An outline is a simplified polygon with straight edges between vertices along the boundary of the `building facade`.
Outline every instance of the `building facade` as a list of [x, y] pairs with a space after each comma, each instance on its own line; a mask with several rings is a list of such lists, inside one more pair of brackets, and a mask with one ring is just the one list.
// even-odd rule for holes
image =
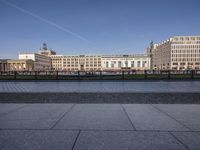
[[150, 69], [150, 57], [149, 57], [146, 55], [109, 55], [105, 56], [102, 56], [102, 70], [118, 71], [121, 70], [125, 69], [126, 70], [146, 70]]
[[19, 60], [30, 60], [30, 59], [34, 61], [34, 70], [37, 71], [47, 71], [52, 69], [51, 66], [51, 58], [47, 56], [36, 53], [20, 53], [19, 56]]
[[18, 60], [1, 60], [0, 63], [0, 71], [33, 71], [34, 69], [34, 61], [29, 59], [30, 60], [26, 59], [28, 60], [22, 60], [16, 59]]
[[189, 70], [194, 69], [199, 70], [200, 68], [200, 36], [176, 36], [169, 38], [169, 39], [158, 44], [153, 44], [153, 47], [152, 45], [147, 49], [151, 58], [152, 68], [150, 69], [165, 70], [169, 70], [167, 69], [176, 70]]
[[7, 60], [3, 59], [0, 59], [0, 71], [5, 71], [6, 69]]
[[64, 55], [51, 55], [52, 69], [55, 70], [75, 71], [97, 71], [101, 70], [101, 56], [95, 55], [70, 55], [72, 56]]
[[157, 44], [151, 43], [147, 50], [147, 54], [135, 55], [56, 55], [56, 52], [50, 49], [48, 49], [46, 43], [44, 43], [42, 49], [40, 49], [39, 53], [19, 53], [19, 60], [0, 60], [0, 71], [15, 70], [25, 70], [46, 71], [50, 70], [67, 71], [108, 71], [131, 70], [147, 70], [151, 69], [162, 70], [193, 70], [191, 69], [200, 70], [200, 36], [174, 36], [165, 41]]

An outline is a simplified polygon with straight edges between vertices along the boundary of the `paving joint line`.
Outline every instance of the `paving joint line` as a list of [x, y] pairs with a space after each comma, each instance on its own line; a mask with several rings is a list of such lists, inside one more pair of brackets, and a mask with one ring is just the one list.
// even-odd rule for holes
[[98, 132], [105, 131], [116, 132], [120, 131], [119, 132], [123, 131], [127, 132], [125, 131], [130, 132], [179, 132], [179, 133], [183, 132], [187, 133], [188, 132], [198, 133], [199, 135], [200, 131], [180, 131], [164, 130], [110, 130], [104, 129], [106, 130], [98, 129], [22, 129], [18, 128], [20, 129], [14, 128], [15, 129], [3, 128], [5, 129], [0, 128], [0, 131], [6, 130], [6, 131], [10, 130], [11, 131], [17, 131], [15, 130], [22, 131], [30, 131], [28, 130], [33, 131], [80, 131], [78, 130], [85, 131], [100, 131]]
[[171, 132], [167, 132], [173, 137], [180, 143], [188, 150], [190, 150], [190, 148], [186, 145], [179, 139]]
[[177, 122], [178, 123], [187, 129], [189, 129], [191, 131], [193, 129], [191, 129], [181, 122], [179, 121], [175, 118], [167, 113], [168, 112], [163, 111], [152, 104], [150, 104], [151, 106], [160, 112], [166, 115]]
[[29, 104], [24, 104], [24, 105], [9, 111], [1, 114], [0, 113], [0, 117], [2, 117], [11, 113], [17, 112], [17, 111], [21, 109], [29, 106]]
[[74, 150], [76, 144], [81, 132], [81, 130], [79, 130], [75, 140], [74, 142], [71, 150]]
[[55, 123], [56, 124], [51, 125], [53, 126], [49, 128], [52, 129], [66, 116], [73, 108], [74, 108], [76, 104], [71, 104], [73, 105], [69, 108], [70, 109], [66, 111]]
[[122, 109], [127, 117], [133, 128], [133, 130], [137, 131], [136, 130], [136, 127], [135, 126], [131, 120], [128, 114], [123, 105], [124, 104], [120, 104], [120, 105], [122, 108]]

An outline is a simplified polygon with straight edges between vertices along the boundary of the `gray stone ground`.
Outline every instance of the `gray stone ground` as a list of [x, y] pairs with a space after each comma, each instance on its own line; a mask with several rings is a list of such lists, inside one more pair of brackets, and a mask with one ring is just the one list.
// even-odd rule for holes
[[200, 105], [196, 104], [0, 104], [0, 150], [189, 150], [200, 150]]
[[86, 103], [107, 104], [140, 104], [200, 104], [200, 93], [147, 93], [139, 93], [141, 92], [135, 93], [40, 93], [25, 93], [19, 92], [15, 93], [11, 93], [5, 92], [7, 93], [0, 93], [0, 103], [79, 103], [77, 104], [83, 103], [88, 104]]

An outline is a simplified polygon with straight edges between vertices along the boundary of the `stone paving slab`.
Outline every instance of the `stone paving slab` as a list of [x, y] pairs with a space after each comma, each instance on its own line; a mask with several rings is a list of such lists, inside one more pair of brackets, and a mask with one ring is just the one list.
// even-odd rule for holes
[[75, 145], [74, 150], [186, 150], [186, 148], [172, 136], [169, 133], [165, 132], [166, 133], [160, 132], [145, 132], [125, 131], [114, 131], [116, 132], [108, 131], [82, 131]]
[[[100, 149], [107, 150], [156, 150], [200, 150], [200, 133], [197, 129], [200, 122], [199, 118], [200, 114], [199, 105], [171, 105], [167, 104], [163, 105], [125, 104], [126, 105], [116, 104], [30, 104], [26, 105], [22, 104], [0, 104], [0, 111], [2, 115], [0, 117], [0, 149], [5, 150], [21, 150], [25, 149], [60, 150], [64, 149], [77, 150], [91, 149], [100, 150]], [[194, 131], [182, 131], [178, 128], [182, 123]], [[174, 121], [179, 123], [174, 123]]]
[[6, 115], [1, 116], [0, 119], [0, 129], [48, 129], [52, 127], [72, 106], [72, 104], [64, 104], [66, 105], [58, 104], [53, 104], [55, 105], [47, 104], [32, 104], [28, 106], [20, 109], [13, 113], [10, 113]]
[[71, 150], [72, 148], [78, 133], [78, 131], [62, 131], [42, 130], [30, 130], [26, 131], [20, 130], [16, 131], [10, 130], [6, 130], [4, 131], [0, 131], [0, 149], [3, 150]]
[[127, 104], [123, 105], [136, 129], [137, 130], [152, 130], [171, 131], [187, 131], [189, 130], [175, 120], [171, 118], [165, 114], [154, 108], [152, 105], [148, 104]]
[[200, 133], [196, 132], [173, 132], [172, 134], [176, 137], [183, 143], [189, 148], [187, 149], [194, 150], [200, 150]]
[[11, 112], [16, 111], [21, 108], [25, 106], [25, 104], [11, 104], [13, 105], [7, 104], [1, 104], [0, 107], [0, 116], [7, 114]]
[[89, 130], [94, 129], [113, 130], [134, 130], [134, 129], [126, 114], [123, 110], [121, 106], [122, 105], [116, 104], [76, 104], [74, 108], [54, 127], [57, 129], [85, 129]]
[[160, 104], [155, 104], [154, 106], [158, 108], [162, 111], [165, 112], [174, 118], [182, 124], [183, 124], [189, 128], [193, 131], [200, 131], [200, 105], [198, 104], [194, 105], [192, 104], [188, 105], [182, 104], [183, 105], [173, 104], [166, 105]]

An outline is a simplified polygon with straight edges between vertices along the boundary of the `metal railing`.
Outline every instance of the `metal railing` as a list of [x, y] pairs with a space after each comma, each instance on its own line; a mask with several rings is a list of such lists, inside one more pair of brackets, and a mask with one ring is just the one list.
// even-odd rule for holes
[[145, 70], [141, 71], [133, 70], [124, 70], [120, 71], [1, 71], [0, 74], [0, 80], [126, 80], [153, 79], [151, 80], [162, 79], [200, 79], [200, 70], [186, 70], [182, 71], [174, 70]]

